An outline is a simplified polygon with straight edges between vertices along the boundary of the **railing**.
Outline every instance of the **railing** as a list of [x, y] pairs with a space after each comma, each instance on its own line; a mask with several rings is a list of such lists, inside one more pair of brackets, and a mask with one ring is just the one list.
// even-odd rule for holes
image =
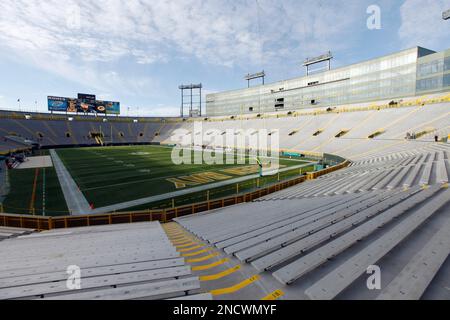
[[346, 161], [335, 166], [286, 181], [282, 182], [254, 191], [242, 194], [192, 204], [169, 209], [149, 210], [103, 214], [74, 216], [52, 217], [44, 217], [24, 215], [6, 214], [0, 214], [0, 226], [36, 229], [40, 231], [45, 230], [104, 225], [156, 221], [167, 223], [175, 218], [238, 204], [247, 202], [251, 202], [266, 195], [291, 187], [307, 180], [311, 180], [332, 172], [339, 170], [348, 166], [350, 162]]

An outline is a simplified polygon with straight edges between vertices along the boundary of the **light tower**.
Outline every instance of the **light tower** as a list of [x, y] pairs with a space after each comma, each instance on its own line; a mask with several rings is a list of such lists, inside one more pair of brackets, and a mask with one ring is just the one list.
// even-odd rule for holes
[[199, 84], [180, 85], [179, 88], [181, 91], [181, 107], [180, 114], [183, 119], [184, 115], [184, 111], [185, 107], [189, 107], [189, 117], [200, 116], [202, 115], [202, 89], [203, 87], [201, 83]]
[[246, 80], [248, 84], [248, 88], [250, 88], [250, 81], [255, 79], [262, 78], [262, 85], [266, 84], [265, 83], [265, 79], [266, 75], [264, 69], [263, 71], [258, 73], [252, 74], [247, 74], [244, 79]]
[[312, 58], [308, 58], [304, 61], [303, 65], [306, 69], [306, 74], [307, 76], [311, 73], [310, 68], [311, 65], [314, 65], [323, 62], [327, 61], [327, 69], [328, 71], [331, 70], [331, 61], [333, 58], [331, 51], [330, 51], [325, 54], [321, 55], [317, 57]]

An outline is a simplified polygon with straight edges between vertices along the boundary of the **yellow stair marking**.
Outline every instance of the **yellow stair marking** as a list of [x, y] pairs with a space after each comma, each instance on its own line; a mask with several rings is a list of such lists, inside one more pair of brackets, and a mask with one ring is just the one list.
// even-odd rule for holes
[[183, 232], [173, 233], [167, 232], [167, 235], [171, 238], [175, 238], [180, 236], [184, 236], [187, 235]]
[[147, 134], [149, 123], [147, 122], [144, 127], [143, 136], [142, 138], [144, 138], [144, 140]]
[[173, 243], [178, 242], [182, 242], [186, 243], [186, 240], [195, 241], [195, 238], [194, 238], [190, 236], [186, 235], [187, 236], [180, 237], [176, 239], [174, 239], [170, 238], [171, 242]]
[[133, 134], [131, 129], [131, 125], [132, 124], [128, 123], [128, 129], [130, 137], [134, 135]]
[[192, 242], [185, 243], [187, 244], [175, 245], [177, 249], [180, 249], [189, 247], [199, 244], [195, 242], [190, 241]]
[[168, 232], [178, 231], [182, 231], [182, 229], [178, 227], [164, 227], [165, 231]]
[[174, 237], [184, 235], [186, 234], [183, 232], [176, 232], [170, 233], [172, 232], [166, 232], [169, 237]]
[[196, 252], [190, 253], [182, 254], [182, 257], [192, 257], [200, 255], [200, 254], [209, 252], [213, 250], [213, 248], [207, 248]]
[[200, 281], [212, 281], [221, 279], [227, 276], [236, 272], [241, 269], [241, 265], [237, 265], [234, 267], [218, 273], [217, 274], [201, 276], [199, 277]]
[[[321, 147], [328, 143], [333, 139], [335, 138], [336, 133], [333, 133], [331, 137], [331, 138], [328, 139], [320, 144], [320, 145], [310, 151], [314, 152], [321, 149]], [[332, 123], [334, 123], [337, 118], [342, 114], [340, 113], [338, 113], [338, 115], [330, 120], [322, 129], [319, 129], [323, 131], [322, 132], [321, 134], [325, 132], [326, 131], [328, 127], [330, 127]]]
[[[339, 113], [330, 119], [323, 128], [315, 129], [317, 132], [317, 130], [321, 130], [321, 135], [326, 129], [326, 128], [330, 126], [341, 114]], [[303, 145], [310, 140], [317, 138], [317, 137], [312, 134], [309, 136], [298, 145], [299, 146]]]
[[284, 296], [285, 293], [281, 290], [277, 290], [267, 296], [261, 299], [262, 300], [276, 300], [283, 296]]
[[58, 137], [58, 136], [55, 132], [49, 125], [45, 120], [43, 123], [44, 125], [53, 136], [54, 137]]
[[188, 248], [183, 249], [179, 249], [178, 252], [183, 253], [190, 252], [194, 250], [203, 248], [206, 246], [204, 245], [196, 245], [196, 246]]
[[[305, 128], [316, 119], [315, 118], [314, 116], [312, 117], [311, 118], [311, 119], [305, 121], [305, 123], [296, 129], [294, 130], [298, 130], [296, 134], [297, 134]], [[303, 142], [301, 143], [297, 144], [292, 148], [294, 149], [298, 148]]]
[[186, 239], [188, 237], [185, 235], [182, 235], [178, 236], [174, 236], [170, 237], [172, 241], [173, 240], [180, 240], [184, 238]]
[[208, 270], [223, 264], [229, 261], [229, 259], [227, 258], [220, 260], [213, 263], [201, 266], [192, 267], [192, 271], [201, 271]]
[[176, 246], [181, 245], [187, 244], [196, 240], [191, 238], [185, 238], [187, 239], [175, 241], [171, 240], [172, 244]]
[[174, 240], [176, 241], [172, 240], [171, 239], [172, 244], [176, 246], [179, 245], [188, 244], [186, 243], [192, 242], [195, 240], [191, 238], [183, 238], [185, 239]]
[[218, 289], [210, 291], [211, 294], [215, 296], [233, 293], [240, 290], [257, 281], [260, 279], [260, 275], [255, 275], [250, 278], [245, 280], [242, 282], [230, 287], [226, 288]]
[[216, 252], [209, 255], [203, 257], [197, 258], [186, 260], [186, 263], [194, 263], [203, 262], [211, 259], [220, 255]]
[[12, 120], [12, 121], [26, 131], [34, 138], [36, 133], [32, 131], [25, 125], [21, 123], [21, 121], [16, 120]]

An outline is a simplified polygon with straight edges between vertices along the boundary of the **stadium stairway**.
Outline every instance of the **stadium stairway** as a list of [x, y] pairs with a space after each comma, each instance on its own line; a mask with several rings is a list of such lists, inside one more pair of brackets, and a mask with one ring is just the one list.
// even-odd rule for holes
[[[147, 223], [127, 224], [66, 229], [43, 232], [6, 240], [0, 242], [1, 263], [0, 268], [0, 299], [96, 300], [111, 299], [170, 299], [175, 298], [196, 299], [201, 292], [199, 278], [192, 275], [191, 267], [185, 264], [185, 260], [170, 242], [159, 222]], [[76, 287], [77, 267], [81, 272], [81, 288]], [[202, 295], [203, 300], [209, 296]], [[72, 283], [74, 288], [67, 284]]]
[[231, 299], [242, 300], [273, 300], [278, 299], [285, 294], [281, 291], [276, 289], [278, 285], [272, 276], [268, 276], [255, 274], [254, 269], [250, 266], [243, 264], [234, 257], [227, 255], [211, 245], [182, 228], [178, 223], [170, 223], [163, 226], [166, 232], [179, 253], [186, 259], [186, 263], [191, 266], [193, 274], [199, 277], [201, 289], [204, 293], [188, 298], [193, 299], [202, 299], [227, 300]]

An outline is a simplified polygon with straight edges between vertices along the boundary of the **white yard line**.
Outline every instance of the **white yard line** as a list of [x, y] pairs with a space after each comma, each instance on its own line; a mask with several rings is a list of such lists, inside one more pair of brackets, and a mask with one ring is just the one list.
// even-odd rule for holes
[[93, 213], [91, 209], [88, 202], [71, 176], [54, 149], [51, 149], [50, 152], [53, 162], [66, 202], [68, 208], [71, 215], [81, 215]]

